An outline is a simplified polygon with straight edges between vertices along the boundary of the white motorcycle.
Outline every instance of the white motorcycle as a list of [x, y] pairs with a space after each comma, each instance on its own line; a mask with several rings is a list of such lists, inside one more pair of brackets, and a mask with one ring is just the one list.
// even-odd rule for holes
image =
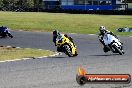
[[123, 45], [120, 41], [119, 39], [118, 39], [114, 36], [110, 34], [106, 33], [105, 32], [103, 39], [104, 43], [108, 49], [112, 51], [114, 53], [119, 53], [121, 55], [125, 54], [124, 53], [123, 49]]

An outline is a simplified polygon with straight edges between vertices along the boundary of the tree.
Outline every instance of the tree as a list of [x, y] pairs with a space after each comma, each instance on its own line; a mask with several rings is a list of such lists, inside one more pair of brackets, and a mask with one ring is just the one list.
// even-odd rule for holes
[[[38, 9], [41, 8], [42, 5], [42, 0], [0, 0], [0, 7], [2, 8], [2, 7], [5, 7], [6, 8], [6, 10], [18, 9], [18, 8], [36, 8]], [[17, 7], [18, 7], [18, 8]]]
[[26, 5], [29, 7], [34, 7], [34, 3], [33, 0], [27, 0]]
[[34, 7], [36, 8], [40, 8], [42, 4], [42, 0], [34, 0]]
[[0, 0], [0, 7], [4, 6], [3, 5], [3, 0]]
[[128, 3], [132, 3], [132, 0], [127, 0]]

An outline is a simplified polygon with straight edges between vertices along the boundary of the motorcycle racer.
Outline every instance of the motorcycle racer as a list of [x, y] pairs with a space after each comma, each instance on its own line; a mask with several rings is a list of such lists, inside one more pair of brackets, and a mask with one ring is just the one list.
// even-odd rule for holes
[[13, 37], [9, 31], [9, 28], [5, 27], [6, 26], [1, 26], [0, 29], [0, 36], [3, 38], [7, 36], [7, 35], [12, 38], [13, 38]]
[[112, 35], [116, 38], [118, 39], [118, 38], [114, 33], [107, 30], [106, 29], [104, 26], [100, 26], [99, 31], [100, 32], [98, 38], [99, 36], [99, 41], [103, 44], [104, 48], [103, 47], [104, 52], [106, 52], [110, 51], [109, 47], [108, 49], [104, 42], [103, 38], [105, 33]]
[[[67, 34], [60, 34], [58, 30], [54, 30], [53, 33], [53, 41], [56, 47], [56, 41], [57, 37], [64, 35], [66, 37], [74, 44], [73, 40], [71, 36], [70, 38]], [[62, 52], [62, 49], [59, 47], [57, 47], [57, 51], [60, 52]], [[75, 46], [76, 45], [74, 45], [74, 46]]]

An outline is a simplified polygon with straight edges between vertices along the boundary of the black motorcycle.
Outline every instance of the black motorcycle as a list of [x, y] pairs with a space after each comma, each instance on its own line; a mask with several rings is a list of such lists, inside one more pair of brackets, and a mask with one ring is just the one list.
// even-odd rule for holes
[[3, 38], [8, 37], [13, 38], [13, 36], [10, 32], [6, 31], [7, 32], [0, 32], [0, 37]]

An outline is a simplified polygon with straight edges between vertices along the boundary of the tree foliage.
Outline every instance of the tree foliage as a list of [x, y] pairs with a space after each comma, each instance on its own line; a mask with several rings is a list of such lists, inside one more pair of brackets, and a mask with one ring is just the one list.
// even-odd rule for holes
[[0, 9], [5, 9], [6, 8], [8, 10], [12, 10], [18, 8], [22, 8], [20, 9], [27, 8], [25, 9], [30, 8], [41, 8], [42, 4], [42, 0], [0, 0]]

